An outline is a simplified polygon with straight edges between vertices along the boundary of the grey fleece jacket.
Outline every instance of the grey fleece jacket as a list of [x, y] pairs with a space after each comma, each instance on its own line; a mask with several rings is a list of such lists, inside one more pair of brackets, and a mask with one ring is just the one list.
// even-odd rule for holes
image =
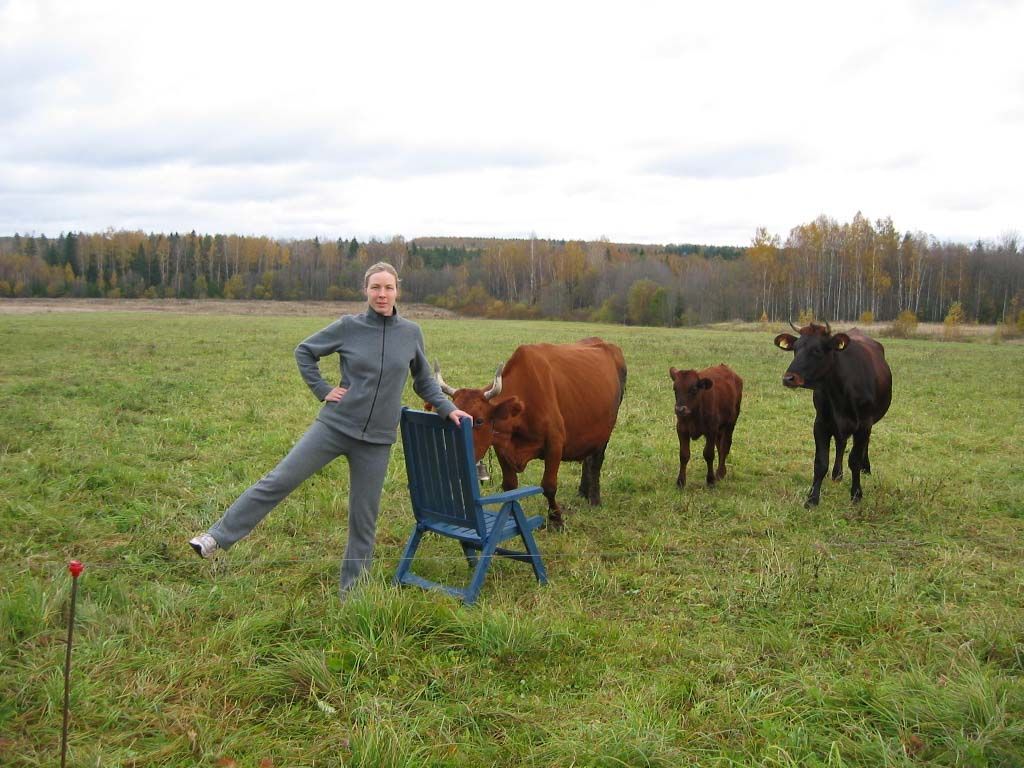
[[391, 444], [395, 442], [401, 412], [402, 394], [408, 373], [412, 373], [414, 391], [446, 419], [456, 407], [442, 393], [431, 371], [425, 354], [422, 333], [418, 325], [399, 316], [397, 308], [387, 318], [368, 308], [364, 314], [345, 316], [301, 342], [294, 351], [300, 373], [315, 396], [322, 402], [334, 386], [323, 379], [318, 364], [319, 359], [336, 352], [340, 354], [341, 386], [348, 390], [338, 403], [325, 402], [316, 420], [351, 437], [370, 443]]

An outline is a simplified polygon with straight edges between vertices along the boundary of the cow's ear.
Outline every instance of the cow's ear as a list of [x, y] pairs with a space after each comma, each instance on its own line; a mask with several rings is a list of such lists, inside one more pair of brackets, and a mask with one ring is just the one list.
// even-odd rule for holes
[[832, 346], [837, 351], [841, 351], [847, 348], [850, 342], [850, 339], [848, 335], [844, 333], [838, 333], [831, 337]]
[[709, 379], [705, 378], [700, 378], [697, 383], [698, 388], [708, 390], [713, 387], [713, 381]]
[[491, 419], [495, 421], [513, 418], [521, 414], [524, 409], [524, 405], [518, 397], [514, 396], [497, 404], [492, 414]]
[[783, 333], [775, 337], [774, 344], [781, 349], [788, 351], [792, 350], [796, 341], [796, 337], [791, 334]]
[[678, 369], [674, 367], [670, 367], [669, 372], [670, 377], [673, 381], [677, 380], [679, 373]]

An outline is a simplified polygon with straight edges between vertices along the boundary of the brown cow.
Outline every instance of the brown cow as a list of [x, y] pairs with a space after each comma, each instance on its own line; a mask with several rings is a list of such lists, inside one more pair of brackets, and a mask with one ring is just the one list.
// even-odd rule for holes
[[[669, 371], [674, 386], [680, 466], [676, 484], [683, 489], [686, 481], [686, 467], [690, 457], [690, 440], [705, 436], [704, 458], [707, 463], [706, 483], [712, 487], [716, 480], [726, 476], [726, 460], [731, 448], [733, 432], [740, 413], [743, 380], [724, 364], [698, 371], [690, 370], [680, 371], [673, 367]], [[717, 473], [713, 472], [714, 453], [717, 446], [719, 460]]]
[[543, 458], [545, 466], [541, 485], [549, 506], [549, 520], [554, 528], [562, 527], [562, 512], [556, 500], [558, 468], [562, 461], [581, 461], [583, 465], [579, 493], [593, 505], [600, 505], [600, 472], [606, 449], [624, 393], [627, 371], [621, 348], [597, 338], [588, 338], [572, 344], [539, 343], [519, 346], [503, 366], [499, 366], [493, 382], [487, 389], [453, 388], [444, 383], [439, 369], [435, 368], [439, 384], [459, 408], [474, 416], [474, 444], [478, 461], [492, 444], [502, 471], [502, 488], [507, 491], [518, 487], [518, 476], [532, 459]]

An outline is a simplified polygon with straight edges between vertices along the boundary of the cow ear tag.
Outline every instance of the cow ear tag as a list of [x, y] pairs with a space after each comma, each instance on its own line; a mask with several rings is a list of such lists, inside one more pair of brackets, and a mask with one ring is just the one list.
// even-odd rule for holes
[[837, 349], [841, 351], [845, 349], [847, 345], [846, 341], [842, 339], [840, 339], [837, 344]]

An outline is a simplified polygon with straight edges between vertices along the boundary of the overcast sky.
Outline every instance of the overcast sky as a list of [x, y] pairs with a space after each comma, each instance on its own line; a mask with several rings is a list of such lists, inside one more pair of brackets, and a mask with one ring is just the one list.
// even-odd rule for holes
[[1024, 2], [641, 2], [311, 2], [0, 0], [0, 234], [127, 229], [264, 234], [278, 237], [521, 236], [655, 243], [748, 244], [758, 225], [781, 235], [823, 213], [846, 222], [859, 210], [873, 220], [891, 214], [897, 227], [960, 241], [997, 238], [1024, 225]]

